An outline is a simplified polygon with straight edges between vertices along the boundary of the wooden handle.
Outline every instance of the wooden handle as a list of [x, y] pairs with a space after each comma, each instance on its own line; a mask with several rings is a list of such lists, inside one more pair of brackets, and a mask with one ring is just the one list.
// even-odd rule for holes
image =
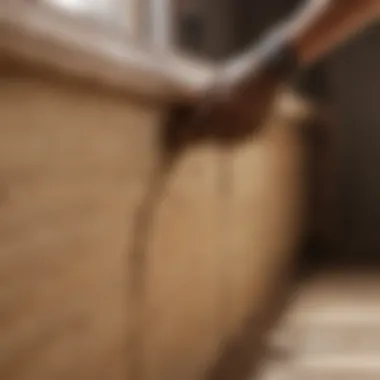
[[[275, 26], [257, 43], [253, 44], [245, 53], [227, 63], [224, 69], [220, 72], [215, 81], [215, 88], [227, 88], [231, 95], [237, 92], [241, 93], [256, 86], [254, 78], [268, 74], [276, 77], [280, 81], [286, 79], [299, 69], [319, 59], [338, 44], [348, 38], [356, 31], [378, 18], [380, 14], [380, 0], [309, 0], [290, 20]], [[219, 91], [209, 91], [214, 94]]]
[[326, 9], [311, 25], [294, 38], [293, 45], [301, 64], [308, 64], [320, 58], [331, 49], [348, 38], [354, 33], [373, 21], [379, 18], [380, 14], [380, 0], [332, 0], [330, 5]]
[[[208, 137], [229, 142], [242, 140], [261, 124], [274, 98], [279, 84], [285, 81], [301, 68], [310, 64], [320, 58], [331, 49], [348, 38], [355, 32], [378, 18], [380, 14], [380, 0], [324, 0], [319, 3], [315, 0], [312, 8], [305, 8], [291, 20], [277, 26], [257, 44], [251, 47], [246, 53], [227, 64], [225, 69], [220, 72], [216, 78], [214, 85], [203, 100], [201, 109], [208, 112], [195, 112], [197, 116], [192, 118], [188, 124], [193, 130], [196, 124], [207, 125], [216, 127], [202, 130], [202, 138]], [[193, 116], [194, 112], [186, 112]], [[228, 126], [226, 130], [221, 127]]]

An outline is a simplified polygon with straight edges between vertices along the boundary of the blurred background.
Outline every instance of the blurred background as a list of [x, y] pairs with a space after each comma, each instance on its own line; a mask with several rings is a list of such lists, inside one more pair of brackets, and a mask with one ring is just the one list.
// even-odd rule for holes
[[[291, 375], [285, 379], [348, 379], [352, 380], [379, 379], [380, 369], [376, 362], [380, 352], [380, 339], [376, 335], [380, 330], [379, 291], [380, 253], [380, 150], [378, 146], [380, 138], [380, 25], [374, 25], [294, 79], [291, 86], [317, 107], [319, 114], [315, 121], [304, 128], [302, 137], [306, 147], [307, 205], [308, 209], [307, 228], [302, 244], [300, 274], [307, 284], [301, 288], [301, 298], [296, 291], [293, 311], [285, 315], [285, 321], [290, 320], [290, 327], [285, 329], [285, 339], [280, 336], [274, 344], [280, 353], [270, 368], [275, 371], [268, 378], [275, 380], [283, 379], [289, 374], [284, 366], [297, 362], [292, 355], [303, 353], [310, 355], [299, 362], [307, 368], [320, 368], [316, 377], [310, 372], [300, 372], [299, 377]], [[247, 244], [241, 244], [241, 255], [236, 259], [237, 251], [227, 248], [223, 260], [219, 260], [219, 247], [215, 250], [215, 236], [207, 224], [214, 225], [215, 211], [221, 205], [213, 203], [214, 193], [208, 188], [214, 179], [215, 163], [225, 152], [215, 152], [214, 147], [209, 147], [209, 156], [194, 149], [195, 161], [190, 153], [190, 163], [182, 167], [178, 178], [190, 188], [195, 182], [200, 189], [187, 192], [185, 196], [176, 188], [178, 179], [170, 178], [174, 200], [167, 201], [167, 219], [161, 218], [163, 238], [159, 239], [153, 261], [160, 268], [152, 277], [150, 301], [159, 312], [147, 323], [152, 323], [154, 333], [146, 334], [156, 345], [148, 357], [154, 370], [161, 375], [160, 379], [167, 379], [166, 373], [174, 374], [170, 379], [183, 379], [177, 374], [186, 368], [194, 369], [208, 355], [212, 356], [212, 348], [208, 351], [208, 333], [220, 339], [213, 326], [231, 324], [232, 338], [240, 334], [250, 312], [248, 303], [256, 299], [250, 294], [255, 265], [250, 273], [246, 264], [247, 257], [252, 255], [249, 226], [243, 210], [239, 215]], [[47, 126], [43, 133], [52, 133], [50, 139], [59, 148], [47, 150], [46, 157], [52, 157], [52, 172], [60, 174], [62, 162], [66, 165], [70, 174], [75, 173], [76, 162], [66, 161], [65, 152], [72, 147], [72, 141], [78, 141], [78, 156], [74, 159], [81, 162], [84, 151], [91, 158], [83, 164], [86, 173], [92, 173], [97, 178], [89, 180], [86, 188], [78, 196], [78, 202], [87, 202], [87, 196], [98, 180], [98, 162], [109, 164], [106, 171], [113, 174], [109, 194], [105, 191], [94, 192], [91, 207], [96, 217], [103, 223], [107, 218], [119, 228], [111, 240], [109, 236], [104, 237], [103, 246], [108, 248], [111, 241], [124, 242], [123, 238], [133, 239], [133, 231], [129, 234], [125, 232], [124, 217], [120, 210], [120, 204], [114, 201], [115, 194], [119, 194], [118, 201], [123, 202], [129, 197], [119, 178], [122, 165], [129, 165], [130, 181], [135, 181], [134, 173], [143, 172], [136, 193], [152, 184], [147, 180], [157, 160], [154, 145], [158, 140], [151, 127], [160, 128], [160, 119], [150, 103], [142, 103], [138, 108], [129, 98], [115, 99], [104, 93], [94, 100], [84, 91], [61, 85], [61, 80], [50, 80], [35, 72], [24, 76], [47, 92], [46, 98], [40, 94], [42, 99], [31, 113], [38, 121], [29, 128], [29, 120], [18, 121], [18, 103], [10, 118], [21, 125], [20, 130], [29, 132], [38, 142], [40, 137], [39, 123]], [[127, 1], [33, 0], [54, 6], [90, 23], [94, 19], [105, 26], [111, 37], [123, 35], [122, 44], [135, 36], [154, 42], [159, 49], [171, 48], [198, 62], [220, 62], [236, 54], [260, 38], [266, 30], [291, 13], [303, 1], [285, 0], [187, 0]], [[114, 334], [112, 343], [118, 339], [120, 329], [125, 328], [124, 309], [120, 311], [125, 289], [113, 282], [116, 272], [124, 279], [125, 273], [118, 249], [111, 250], [115, 259], [106, 274], [101, 271], [105, 263], [111, 262], [100, 249], [98, 253], [99, 264], [94, 261], [93, 246], [89, 245], [91, 253], [87, 258], [97, 269], [99, 278], [95, 276], [89, 286], [83, 290], [82, 299], [91, 299], [95, 306], [83, 312], [85, 316], [97, 315]], [[113, 322], [106, 310], [93, 295], [97, 285], [109, 296], [117, 290], [121, 296], [107, 307], [116, 309], [115, 315], [121, 315], [120, 325], [113, 328]], [[65, 118], [60, 118], [64, 131], [69, 130], [64, 148], [60, 144], [60, 124], [56, 122], [54, 113], [46, 113], [46, 105], [54, 108], [59, 103], [66, 115], [72, 115], [73, 125], [78, 122], [78, 128], [66, 128]], [[107, 117], [114, 122], [114, 129], [106, 130], [102, 118], [94, 110], [101, 101], [110, 105]], [[11, 97], [25, 107], [34, 97], [32, 86], [16, 87], [16, 91], [26, 95]], [[51, 215], [57, 217], [55, 198], [45, 203], [45, 188], [41, 185], [31, 203], [40, 196]], [[243, 200], [251, 181], [242, 179], [245, 174], [235, 168], [239, 184]], [[80, 279], [88, 280], [85, 270], [67, 291], [63, 288], [62, 293], [65, 300], [69, 291], [81, 289]], [[34, 168], [27, 184], [34, 187], [40, 175], [42, 179], [47, 174]], [[4, 71], [10, 89], [18, 82], [25, 84], [22, 74], [15, 74], [16, 81]], [[114, 150], [102, 145], [104, 141], [120, 148], [114, 160], [106, 161]], [[15, 149], [10, 149], [7, 164], [13, 169], [13, 161], [20, 156]], [[64, 272], [69, 285], [71, 269], [77, 264], [72, 258]], [[170, 321], [174, 324], [178, 323], [177, 334], [167, 334], [165, 328], [169, 329]], [[124, 146], [117, 145], [124, 137], [132, 147], [130, 156]], [[41, 221], [30, 223], [44, 231], [46, 222], [42, 214]], [[63, 191], [68, 200], [68, 208], [73, 207], [71, 201], [74, 197], [68, 189]], [[33, 262], [37, 269], [45, 266], [46, 256]], [[132, 226], [136, 196], [127, 216]], [[242, 167], [246, 159], [248, 169], [254, 160], [243, 152]], [[15, 240], [25, 235], [22, 229], [24, 225], [20, 221]], [[54, 302], [48, 301], [40, 307], [41, 316]], [[334, 378], [328, 371], [332, 368], [345, 369]], [[44, 331], [44, 324], [40, 323], [41, 317], [37, 315], [36, 330]], [[77, 109], [86, 109], [88, 116], [75, 117]], [[83, 138], [86, 133], [95, 135], [93, 145]], [[171, 369], [172, 355], [178, 355], [176, 370]], [[53, 181], [52, 194], [60, 193], [60, 186]], [[172, 230], [178, 227], [180, 238], [171, 239]], [[356, 362], [351, 358], [357, 358], [361, 351], [366, 360]], [[150, 157], [137, 168], [133, 167], [136, 162], [140, 163], [141, 157]], [[39, 279], [27, 280], [39, 290]], [[101, 353], [104, 346], [100, 339], [95, 338]], [[349, 361], [360, 372], [353, 375]], [[34, 152], [38, 158], [46, 144]], [[79, 240], [87, 247], [88, 235]], [[56, 230], [61, 233], [68, 227], [59, 225]], [[51, 93], [59, 100], [50, 104]], [[105, 214], [98, 212], [99, 205], [106, 201], [102, 210]], [[18, 147], [19, 136], [10, 141]], [[140, 123], [141, 129], [136, 133], [135, 123]], [[233, 242], [235, 237], [233, 228], [229, 225]], [[204, 347], [198, 347], [198, 342], [204, 338]], [[88, 360], [90, 370], [94, 371], [92, 360]], [[68, 356], [72, 355], [72, 347], [67, 346]], [[317, 276], [317, 282], [310, 281], [311, 275]], [[362, 375], [369, 369], [372, 377]], [[88, 102], [88, 108], [76, 107]], [[26, 158], [22, 164], [28, 167], [29, 162]], [[14, 291], [12, 283], [8, 282], [10, 291]], [[25, 281], [24, 288], [29, 289], [30, 284]], [[301, 333], [305, 341], [297, 341]], [[85, 356], [88, 351], [77, 349]], [[48, 256], [55, 266], [53, 255]], [[191, 288], [198, 285], [198, 293]], [[8, 229], [8, 218], [3, 223]], [[63, 157], [53, 155], [60, 151]], [[66, 370], [66, 364], [63, 360], [62, 368]], [[190, 346], [193, 354], [187, 355]], [[103, 230], [95, 236], [102, 237]], [[61, 249], [59, 244], [52, 251]], [[163, 360], [156, 359], [163, 353]], [[202, 183], [202, 174], [207, 180]], [[173, 249], [173, 256], [167, 255]], [[129, 15], [126, 23], [124, 15]], [[145, 156], [140, 153], [145, 148]], [[370, 270], [376, 274], [369, 276]], [[108, 214], [109, 209], [116, 213]]]

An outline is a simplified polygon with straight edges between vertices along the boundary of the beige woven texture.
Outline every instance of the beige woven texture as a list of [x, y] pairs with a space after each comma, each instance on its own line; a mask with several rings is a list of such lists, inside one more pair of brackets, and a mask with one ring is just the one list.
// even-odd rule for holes
[[[159, 167], [159, 139], [162, 129], [163, 106], [136, 101], [125, 96], [83, 86], [58, 78], [45, 78], [26, 70], [1, 68], [0, 83], [0, 379], [5, 380], [196, 380], [206, 378], [206, 370], [215, 364], [228, 343], [241, 330], [249, 316], [257, 314], [268, 307], [273, 281], [283, 270], [293, 250], [298, 232], [301, 203], [301, 149], [296, 126], [303, 111], [287, 94], [280, 94], [262, 131], [236, 148], [224, 148], [202, 144], [185, 153], [164, 182], [163, 194], [148, 215], [149, 227], [136, 225], [139, 211], [151, 188]], [[145, 259], [141, 297], [137, 300], [131, 288], [131, 275], [135, 274], [131, 259], [141, 229], [148, 231], [143, 239]]]

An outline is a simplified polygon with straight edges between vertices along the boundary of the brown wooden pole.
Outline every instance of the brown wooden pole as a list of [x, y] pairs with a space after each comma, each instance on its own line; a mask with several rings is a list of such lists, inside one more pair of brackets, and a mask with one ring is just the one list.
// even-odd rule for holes
[[309, 64], [320, 58], [336, 46], [343, 42], [359, 30], [363, 28], [380, 17], [380, 0], [332, 0], [330, 4], [314, 22], [306, 28], [298, 35], [296, 35], [292, 43], [301, 64]]
[[[273, 99], [278, 85], [290, 78], [294, 73], [321, 58], [332, 49], [355, 33], [380, 17], [380, 0], [321, 0], [313, 2], [314, 10], [301, 12], [288, 22], [277, 26], [257, 44], [252, 47], [245, 53], [227, 64], [216, 77], [214, 85], [201, 104], [201, 109], [208, 111], [203, 113], [196, 123], [193, 118], [188, 124], [193, 130], [198, 123], [215, 126], [212, 130], [208, 127], [205, 132], [212, 138], [222, 138], [228, 141], [243, 139], [259, 126]], [[228, 125], [227, 131], [221, 127]]]

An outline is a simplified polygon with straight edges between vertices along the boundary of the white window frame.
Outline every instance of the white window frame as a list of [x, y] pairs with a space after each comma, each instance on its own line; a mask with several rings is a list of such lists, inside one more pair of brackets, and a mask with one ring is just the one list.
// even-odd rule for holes
[[[113, 28], [95, 17], [73, 16], [72, 12], [56, 7], [46, 6], [47, 1], [53, 2], [59, 0], [1, 0], [0, 5], [0, 51], [16, 52], [31, 60], [37, 60], [64, 70], [90, 76], [94, 79], [141, 94], [169, 99], [193, 101], [204, 95], [221, 77], [227, 82], [235, 80], [246, 72], [260, 65], [265, 52], [266, 40], [270, 41], [273, 32], [258, 46], [254, 46], [239, 56], [220, 65], [212, 64], [183, 54], [174, 45], [170, 0], [130, 0], [129, 7], [125, 7], [125, 15], [130, 9], [129, 26], [130, 33], [125, 32], [128, 28], [127, 21], [125, 28]], [[304, 6], [276, 29], [274, 34], [285, 40], [320, 14], [322, 4], [327, 4], [331, 0], [305, 0]], [[118, 0], [126, 4], [126, 0]]]

